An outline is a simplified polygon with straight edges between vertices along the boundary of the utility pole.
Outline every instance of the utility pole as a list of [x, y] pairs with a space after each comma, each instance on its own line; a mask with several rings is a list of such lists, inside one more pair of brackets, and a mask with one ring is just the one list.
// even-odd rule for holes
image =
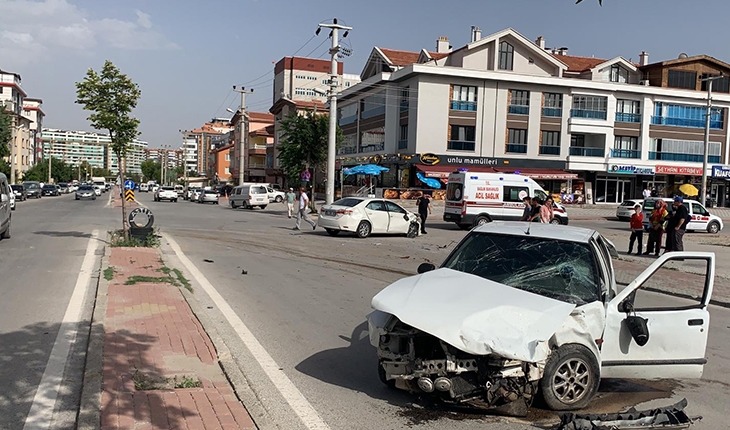
[[341, 49], [338, 38], [339, 30], [345, 30], [343, 38], [347, 36], [352, 27], [340, 25], [335, 17], [332, 24], [328, 24], [320, 23], [315, 33], [317, 36], [322, 28], [330, 28], [331, 46], [329, 52], [331, 56], [331, 69], [329, 99], [329, 131], [327, 153], [327, 167], [326, 188], [325, 203], [329, 204], [333, 203], [335, 190], [335, 169], [337, 118], [337, 104], [338, 68], [337, 57]]
[[711, 121], [712, 109], [712, 87], [715, 80], [727, 78], [721, 74], [718, 76], [708, 76], [700, 79], [700, 81], [705, 82], [707, 86], [707, 105], [705, 123], [704, 149], [703, 156], [702, 180], [701, 187], [701, 202], [703, 206], [706, 206], [707, 187], [707, 172], [709, 153], [709, 145]]
[[51, 140], [50, 143], [49, 157], [48, 166], [48, 182], [50, 185], [52, 178], [52, 163], [53, 153], [52, 155], [53, 147], [53, 140]]
[[240, 130], [238, 167], [238, 186], [244, 183], [244, 152], [246, 145], [245, 144], [248, 140], [248, 117], [245, 108], [245, 98], [246, 94], [252, 94], [255, 90], [246, 90], [244, 86], [239, 89], [234, 84], [233, 91], [240, 93], [241, 97], [240, 107], [241, 123]]

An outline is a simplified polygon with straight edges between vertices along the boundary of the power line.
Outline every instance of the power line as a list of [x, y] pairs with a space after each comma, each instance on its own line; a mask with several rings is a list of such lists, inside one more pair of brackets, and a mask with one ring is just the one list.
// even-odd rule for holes
[[313, 53], [317, 50], [323, 45], [326, 43], [328, 39], [325, 39], [316, 47], [308, 54], [304, 57], [310, 57], [312, 53]]

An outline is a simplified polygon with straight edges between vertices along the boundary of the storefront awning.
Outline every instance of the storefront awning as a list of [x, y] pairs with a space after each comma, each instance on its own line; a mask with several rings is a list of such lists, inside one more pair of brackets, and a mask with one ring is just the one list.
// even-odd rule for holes
[[562, 170], [552, 169], [521, 168], [512, 168], [498, 167], [493, 169], [502, 173], [518, 173], [533, 179], [552, 180], [558, 180], [577, 179], [579, 174], [567, 172]]
[[[465, 166], [441, 165], [435, 165], [431, 166], [420, 164], [415, 164], [415, 167], [425, 175], [425, 176], [430, 178], [447, 179], [450, 174], [458, 171], [459, 168]], [[467, 166], [469, 172], [487, 172], [494, 173], [495, 169], [491, 167], [481, 166]]]

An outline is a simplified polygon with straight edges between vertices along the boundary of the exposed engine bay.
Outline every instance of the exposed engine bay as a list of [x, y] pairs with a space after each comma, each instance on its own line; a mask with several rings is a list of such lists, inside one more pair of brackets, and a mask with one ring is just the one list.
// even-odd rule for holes
[[380, 335], [378, 351], [380, 379], [385, 383], [413, 393], [432, 395], [443, 401], [453, 403], [474, 403], [484, 407], [506, 407], [505, 412], [511, 415], [524, 415], [532, 403], [538, 388], [538, 382], [543, 376], [544, 363], [529, 363], [517, 360], [507, 359], [494, 354], [482, 356], [472, 355], [459, 350], [433, 336], [418, 330], [392, 318], [385, 330], [387, 334]]

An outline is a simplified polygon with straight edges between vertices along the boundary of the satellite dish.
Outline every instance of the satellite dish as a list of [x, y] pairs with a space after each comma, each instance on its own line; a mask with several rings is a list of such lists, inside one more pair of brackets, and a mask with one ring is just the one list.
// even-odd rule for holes
[[678, 59], [686, 59], [688, 58], [688, 54], [684, 53], [681, 53], [678, 57]]

